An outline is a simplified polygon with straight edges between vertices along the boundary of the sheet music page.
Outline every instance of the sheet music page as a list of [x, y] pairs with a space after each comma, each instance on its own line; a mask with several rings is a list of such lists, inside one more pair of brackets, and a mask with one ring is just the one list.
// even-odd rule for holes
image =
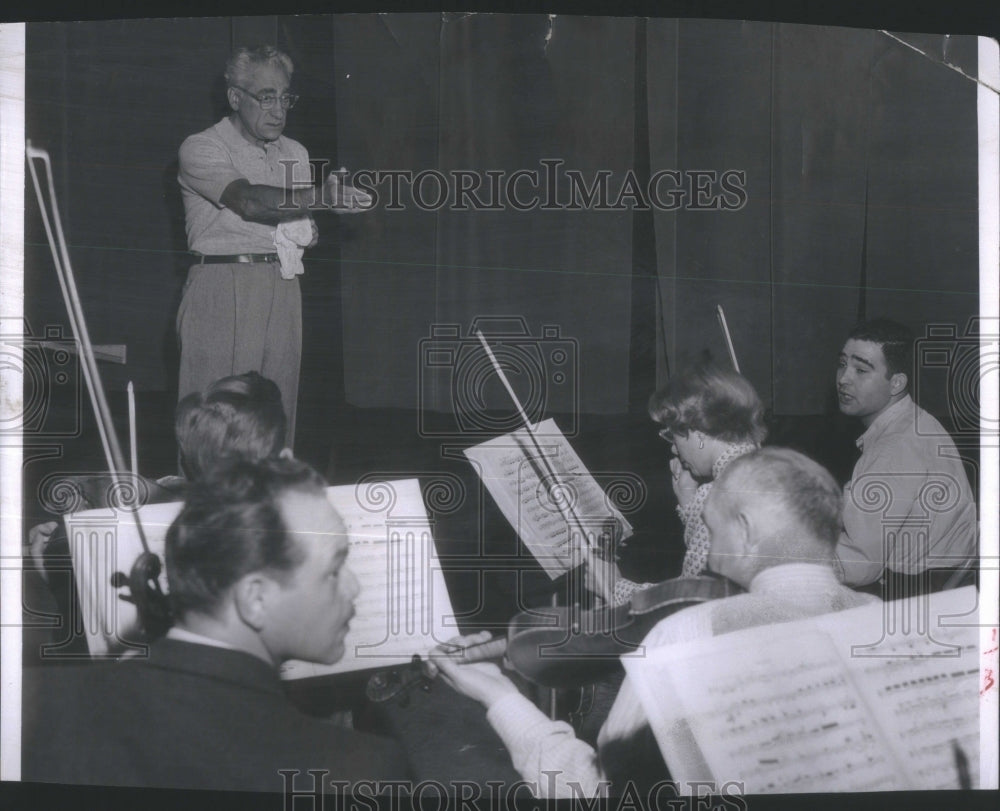
[[407, 479], [394, 481], [377, 481], [329, 488], [327, 495], [344, 520], [350, 537], [350, 552], [347, 562], [361, 584], [361, 592], [355, 602], [356, 613], [345, 641], [345, 656], [333, 666], [295, 661], [285, 663], [280, 670], [283, 679], [296, 679], [408, 663], [415, 653], [424, 653], [436, 644], [447, 641], [458, 633], [453, 610], [438, 559], [418, 480]]
[[632, 536], [632, 527], [610, 500], [551, 418], [535, 427], [538, 443], [559, 481], [553, 481], [525, 429], [520, 429], [469, 448], [464, 451], [504, 515], [547, 574], [554, 579], [581, 562], [571, 543], [570, 525], [564, 510], [568, 503], [592, 538], [598, 538], [611, 520], [617, 520], [621, 529], [620, 540]]
[[[417, 479], [329, 487], [326, 494], [345, 522], [351, 547], [347, 561], [361, 586], [349, 632], [345, 640], [345, 657], [333, 666], [291, 661], [282, 666], [282, 678], [293, 679], [406, 663], [413, 656], [458, 633]], [[127, 575], [142, 548], [134, 518], [129, 512], [101, 509], [66, 515], [65, 519], [84, 624], [92, 656], [117, 655], [139, 645], [138, 620], [134, 606], [119, 597], [126, 589], [112, 587], [112, 574], [119, 571]], [[163, 560], [165, 533], [183, 505], [179, 502], [144, 506], [139, 513], [149, 546]], [[166, 577], [161, 572], [160, 583], [166, 593]]]
[[[707, 646], [697, 643], [647, 651], [646, 659], [625, 660], [628, 673], [641, 685], [640, 697], [650, 716], [651, 724], [675, 780], [706, 779], [706, 774], [690, 775], [668, 758], [677, 741], [662, 739], [680, 737], [679, 723], [685, 721], [712, 775], [719, 781], [741, 781], [746, 793], [789, 793], [839, 791], [876, 791], [902, 788], [904, 781], [899, 767], [851, 682], [829, 637], [802, 630], [797, 635], [780, 634], [781, 644], [774, 645], [768, 632], [730, 634], [711, 640], [722, 644]], [[665, 709], [677, 697], [682, 708]], [[661, 683], [665, 675], [670, 687]]]
[[807, 620], [756, 628], [690, 643], [648, 650], [645, 658], [625, 658], [623, 662], [639, 696], [674, 780], [742, 781], [746, 793], [780, 793], [895, 790], [958, 787], [953, 740], [957, 740], [968, 758], [974, 786], [978, 775], [978, 642], [973, 627], [954, 627], [936, 637], [954, 639], [963, 653], [958, 659], [929, 655], [938, 643], [912, 632], [871, 656], [856, 656], [860, 628], [878, 639], [884, 605], [876, 604]]
[[[64, 515], [83, 624], [91, 657], [118, 656], [130, 650], [143, 649], [135, 605], [119, 597], [128, 593], [127, 588], [115, 588], [111, 578], [117, 571], [127, 576], [143, 549], [134, 515], [129, 511], [103, 508]], [[165, 534], [182, 507], [181, 501], [143, 506], [138, 513], [150, 550], [163, 561]], [[165, 593], [167, 589], [165, 572], [161, 570], [159, 582]]]
[[871, 706], [890, 743], [905, 763], [916, 784], [908, 787], [926, 789], [958, 789], [954, 747], [958, 744], [967, 759], [974, 786], [979, 772], [980, 735], [978, 709], [978, 640], [965, 629], [949, 628], [935, 634], [939, 641], [953, 640], [960, 648], [959, 656], [921, 656], [921, 640], [910, 638], [902, 639], [892, 645], [893, 655], [907, 658], [867, 659], [853, 672], [867, 694], [874, 696]]
[[[978, 691], [980, 671], [977, 617], [978, 597], [974, 586], [880, 605], [883, 619], [869, 626], [867, 638], [859, 638], [858, 632], [833, 621], [835, 614], [817, 618], [818, 624], [828, 626], [852, 675], [900, 762], [904, 763], [910, 778], [909, 788], [934, 789], [958, 789], [955, 745], [966, 759], [973, 787], [978, 785], [980, 772], [980, 699]], [[882, 632], [885, 627], [895, 632]]]

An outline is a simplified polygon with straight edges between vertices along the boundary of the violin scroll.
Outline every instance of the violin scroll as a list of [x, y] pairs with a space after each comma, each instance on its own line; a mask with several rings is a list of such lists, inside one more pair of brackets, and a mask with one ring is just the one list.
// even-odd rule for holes
[[168, 599], [160, 587], [158, 578], [161, 572], [161, 564], [158, 556], [151, 552], [142, 552], [136, 560], [128, 576], [118, 570], [112, 574], [110, 581], [112, 587], [116, 589], [128, 588], [128, 594], [119, 594], [119, 598], [135, 605], [141, 627], [149, 639], [155, 639], [164, 635], [174, 622]]

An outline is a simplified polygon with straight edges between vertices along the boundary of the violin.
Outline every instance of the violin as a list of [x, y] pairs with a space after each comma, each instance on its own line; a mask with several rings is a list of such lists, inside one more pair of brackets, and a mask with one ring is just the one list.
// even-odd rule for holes
[[506, 657], [516, 671], [526, 678], [544, 687], [573, 688], [587, 686], [615, 672], [621, 656], [637, 651], [644, 638], [660, 620], [685, 607], [738, 594], [742, 589], [727, 579], [711, 576], [672, 579], [634, 592], [631, 601], [617, 606], [581, 611], [579, 607], [542, 607], [517, 614], [509, 623]]
[[[727, 579], [711, 576], [673, 579], [636, 591], [631, 601], [617, 606], [582, 611], [577, 607], [543, 607], [519, 613], [509, 622], [507, 635], [463, 648], [440, 646], [444, 655], [457, 655], [469, 663], [504, 656], [518, 674], [540, 687], [571, 690], [590, 686], [613, 675], [621, 656], [638, 650], [643, 639], [660, 620], [686, 607], [740, 593], [742, 589]], [[415, 655], [409, 665], [372, 674], [366, 688], [366, 697], [378, 703], [405, 696], [414, 688], [429, 690], [432, 681], [422, 657]], [[577, 708], [576, 714], [586, 713], [586, 709]]]

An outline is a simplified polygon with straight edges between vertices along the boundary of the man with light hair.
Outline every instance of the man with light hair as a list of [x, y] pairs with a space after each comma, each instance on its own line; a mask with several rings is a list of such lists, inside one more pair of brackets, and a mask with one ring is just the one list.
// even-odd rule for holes
[[314, 185], [307, 149], [284, 134], [288, 113], [299, 97], [290, 91], [293, 72], [292, 59], [272, 46], [236, 50], [227, 63], [225, 77], [230, 114], [208, 129], [186, 139], [179, 149], [179, 180], [184, 204], [188, 247], [194, 255], [176, 320], [181, 349], [178, 397], [201, 390], [220, 377], [254, 370], [278, 383], [288, 421], [285, 445], [293, 446], [301, 355], [302, 330], [301, 297], [298, 275], [302, 273], [302, 251], [315, 245], [319, 235], [311, 214], [316, 210], [359, 211], [371, 203], [371, 197], [339, 182], [336, 174], [329, 175], [321, 193]]
[[[750, 627], [789, 622], [878, 601], [874, 596], [855, 592], [837, 579], [835, 551], [840, 524], [841, 490], [830, 474], [816, 462], [791, 449], [768, 447], [733, 460], [716, 481], [702, 513], [710, 536], [709, 568], [745, 588], [747, 593], [695, 605], [664, 618], [643, 641], [644, 646], [659, 647], [715, 636]], [[468, 664], [443, 655], [431, 659], [446, 681], [460, 692], [481, 702], [487, 709], [487, 718], [509, 749], [514, 767], [541, 797], [603, 796], [620, 787], [619, 779], [650, 785], [668, 776], [636, 692], [627, 677], [597, 738], [598, 750], [577, 738], [571, 725], [550, 720], [519, 692], [515, 684], [493, 663]], [[483, 641], [483, 633], [457, 640], [463, 647]]]

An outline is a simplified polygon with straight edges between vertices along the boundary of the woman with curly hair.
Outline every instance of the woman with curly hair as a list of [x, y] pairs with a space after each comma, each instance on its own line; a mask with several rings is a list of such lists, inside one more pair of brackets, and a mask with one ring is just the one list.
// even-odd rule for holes
[[[678, 501], [678, 512], [685, 526], [684, 538], [686, 550], [681, 577], [695, 577], [706, 569], [710, 540], [708, 530], [700, 516], [713, 482], [732, 460], [760, 447], [766, 435], [763, 404], [750, 382], [736, 372], [709, 364], [701, 364], [676, 374], [666, 385], [651, 396], [648, 407], [651, 418], [662, 426], [659, 436], [670, 444], [673, 457], [670, 463], [674, 492]], [[616, 585], [614, 602], [626, 602], [635, 590], [649, 584], [639, 584], [621, 578]]]

